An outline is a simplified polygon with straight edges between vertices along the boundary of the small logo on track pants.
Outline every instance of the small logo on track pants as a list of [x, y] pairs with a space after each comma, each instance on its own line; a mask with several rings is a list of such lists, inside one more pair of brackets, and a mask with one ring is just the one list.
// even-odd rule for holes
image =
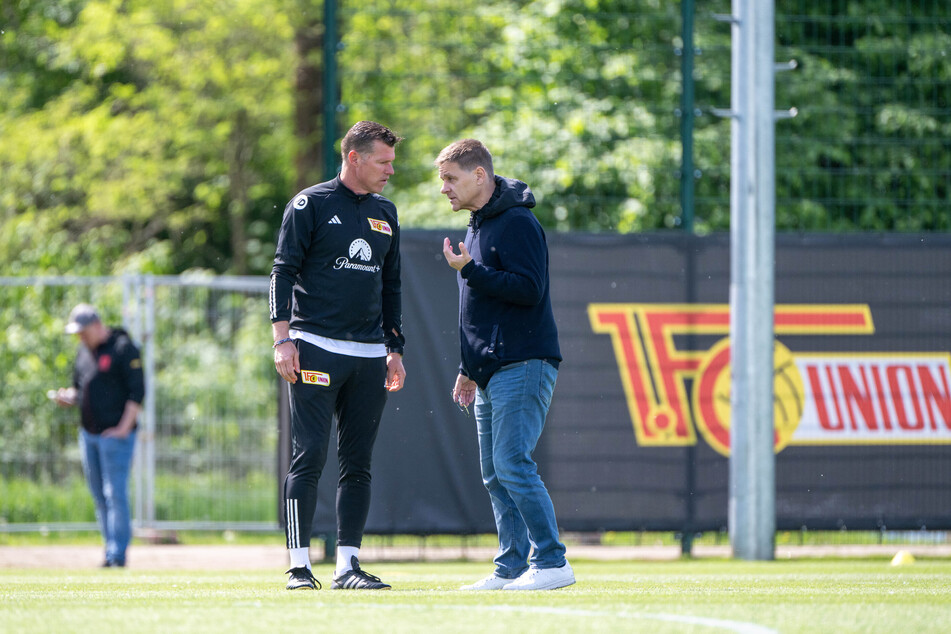
[[302, 370], [301, 374], [302, 376], [302, 382], [306, 384], [329, 386], [330, 384], [330, 379], [329, 374], [323, 372]]

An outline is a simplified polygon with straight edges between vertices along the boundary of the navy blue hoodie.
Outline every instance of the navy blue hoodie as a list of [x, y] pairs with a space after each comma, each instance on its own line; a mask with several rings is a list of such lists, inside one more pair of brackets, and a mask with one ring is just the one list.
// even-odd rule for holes
[[536, 204], [529, 186], [518, 180], [495, 176], [496, 189], [488, 203], [472, 214], [465, 242], [472, 259], [458, 274], [460, 305], [461, 372], [484, 390], [492, 376], [502, 365], [530, 359], [544, 359], [556, 366], [562, 360], [550, 297], [548, 248], [544, 231], [530, 209]]

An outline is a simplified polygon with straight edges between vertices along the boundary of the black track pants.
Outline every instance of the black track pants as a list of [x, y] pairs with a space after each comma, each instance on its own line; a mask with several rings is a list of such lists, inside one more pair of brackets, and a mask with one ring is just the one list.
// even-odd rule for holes
[[339, 545], [360, 547], [370, 504], [371, 456], [387, 394], [384, 386], [386, 375], [386, 358], [358, 358], [332, 353], [303, 341], [296, 341], [300, 355], [301, 373], [296, 384], [290, 385], [290, 401], [292, 456], [284, 487], [287, 548], [309, 547], [317, 499], [317, 485], [326, 461], [332, 421], [337, 417], [339, 476], [336, 501], [337, 539]]

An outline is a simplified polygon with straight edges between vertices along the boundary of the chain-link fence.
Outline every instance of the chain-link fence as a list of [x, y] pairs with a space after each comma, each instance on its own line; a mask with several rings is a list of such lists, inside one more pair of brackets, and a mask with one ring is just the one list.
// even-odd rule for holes
[[[464, 220], [451, 216], [439, 196], [432, 160], [443, 146], [462, 135], [478, 136], [492, 149], [500, 173], [528, 181], [540, 203], [535, 210], [544, 224], [558, 229], [629, 232], [684, 227], [687, 214], [696, 232], [723, 231], [729, 227], [730, 121], [714, 112], [731, 108], [731, 1], [571, 0], [506, 3], [428, 1], [423, 12], [384, 0], [340, 1], [341, 43], [337, 57], [340, 82], [339, 127], [365, 117], [386, 122], [405, 135], [391, 192], [408, 226], [439, 226]], [[951, 133], [951, 4], [942, 0], [894, 3], [887, 0], [775, 1], [776, 108], [797, 115], [776, 122], [776, 217], [778, 231], [950, 231]], [[684, 200], [682, 167], [697, 191], [693, 200]], [[691, 163], [682, 155], [685, 140], [693, 147]]]
[[[778, 230], [836, 231], [861, 230], [898, 231], [951, 231], [948, 202], [951, 167], [947, 129], [951, 106], [951, 4], [937, 0], [898, 3], [840, 0], [818, 3], [805, 0], [779, 0], [775, 3], [776, 109], [787, 112], [795, 108], [795, 116], [776, 121], [776, 218]], [[697, 200], [696, 213], [700, 227], [726, 227], [729, 219], [729, 122], [714, 115], [713, 110], [730, 104], [730, 26], [723, 18], [730, 13], [730, 1], [696, 2], [696, 103], [698, 115], [695, 135]]]
[[85, 488], [76, 441], [78, 412], [55, 407], [46, 397], [47, 390], [70, 384], [77, 342], [63, 331], [70, 308], [81, 301], [96, 304], [106, 325], [125, 327], [142, 349], [147, 386], [133, 475], [134, 520], [137, 527], [271, 529], [277, 526], [277, 380], [268, 350], [271, 339], [266, 302], [266, 278], [136, 276], [116, 278], [0, 278], [0, 303], [7, 308], [0, 319], [0, 367], [3, 374], [0, 391], [0, 530], [34, 530], [39, 526], [92, 527], [95, 517], [91, 499]]

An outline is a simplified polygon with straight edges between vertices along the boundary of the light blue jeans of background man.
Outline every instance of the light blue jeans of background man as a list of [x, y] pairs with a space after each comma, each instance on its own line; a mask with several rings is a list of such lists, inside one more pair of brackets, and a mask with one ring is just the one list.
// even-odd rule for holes
[[79, 434], [79, 442], [84, 473], [95, 504], [97, 519], [105, 544], [106, 563], [112, 565], [125, 565], [126, 551], [131, 539], [131, 520], [128, 489], [128, 481], [134, 453], [136, 435], [134, 431], [124, 438], [110, 438], [90, 433], [81, 428]]
[[557, 370], [549, 363], [537, 359], [505, 365], [493, 375], [485, 390], [477, 389], [475, 404], [483, 482], [489, 492], [499, 537], [499, 550], [495, 560], [497, 576], [514, 579], [528, 568], [531, 553], [531, 567], [544, 569], [564, 566], [565, 562], [565, 546], [560, 542], [553, 504], [546, 488], [539, 475], [532, 455], [543, 429], [557, 377]]

